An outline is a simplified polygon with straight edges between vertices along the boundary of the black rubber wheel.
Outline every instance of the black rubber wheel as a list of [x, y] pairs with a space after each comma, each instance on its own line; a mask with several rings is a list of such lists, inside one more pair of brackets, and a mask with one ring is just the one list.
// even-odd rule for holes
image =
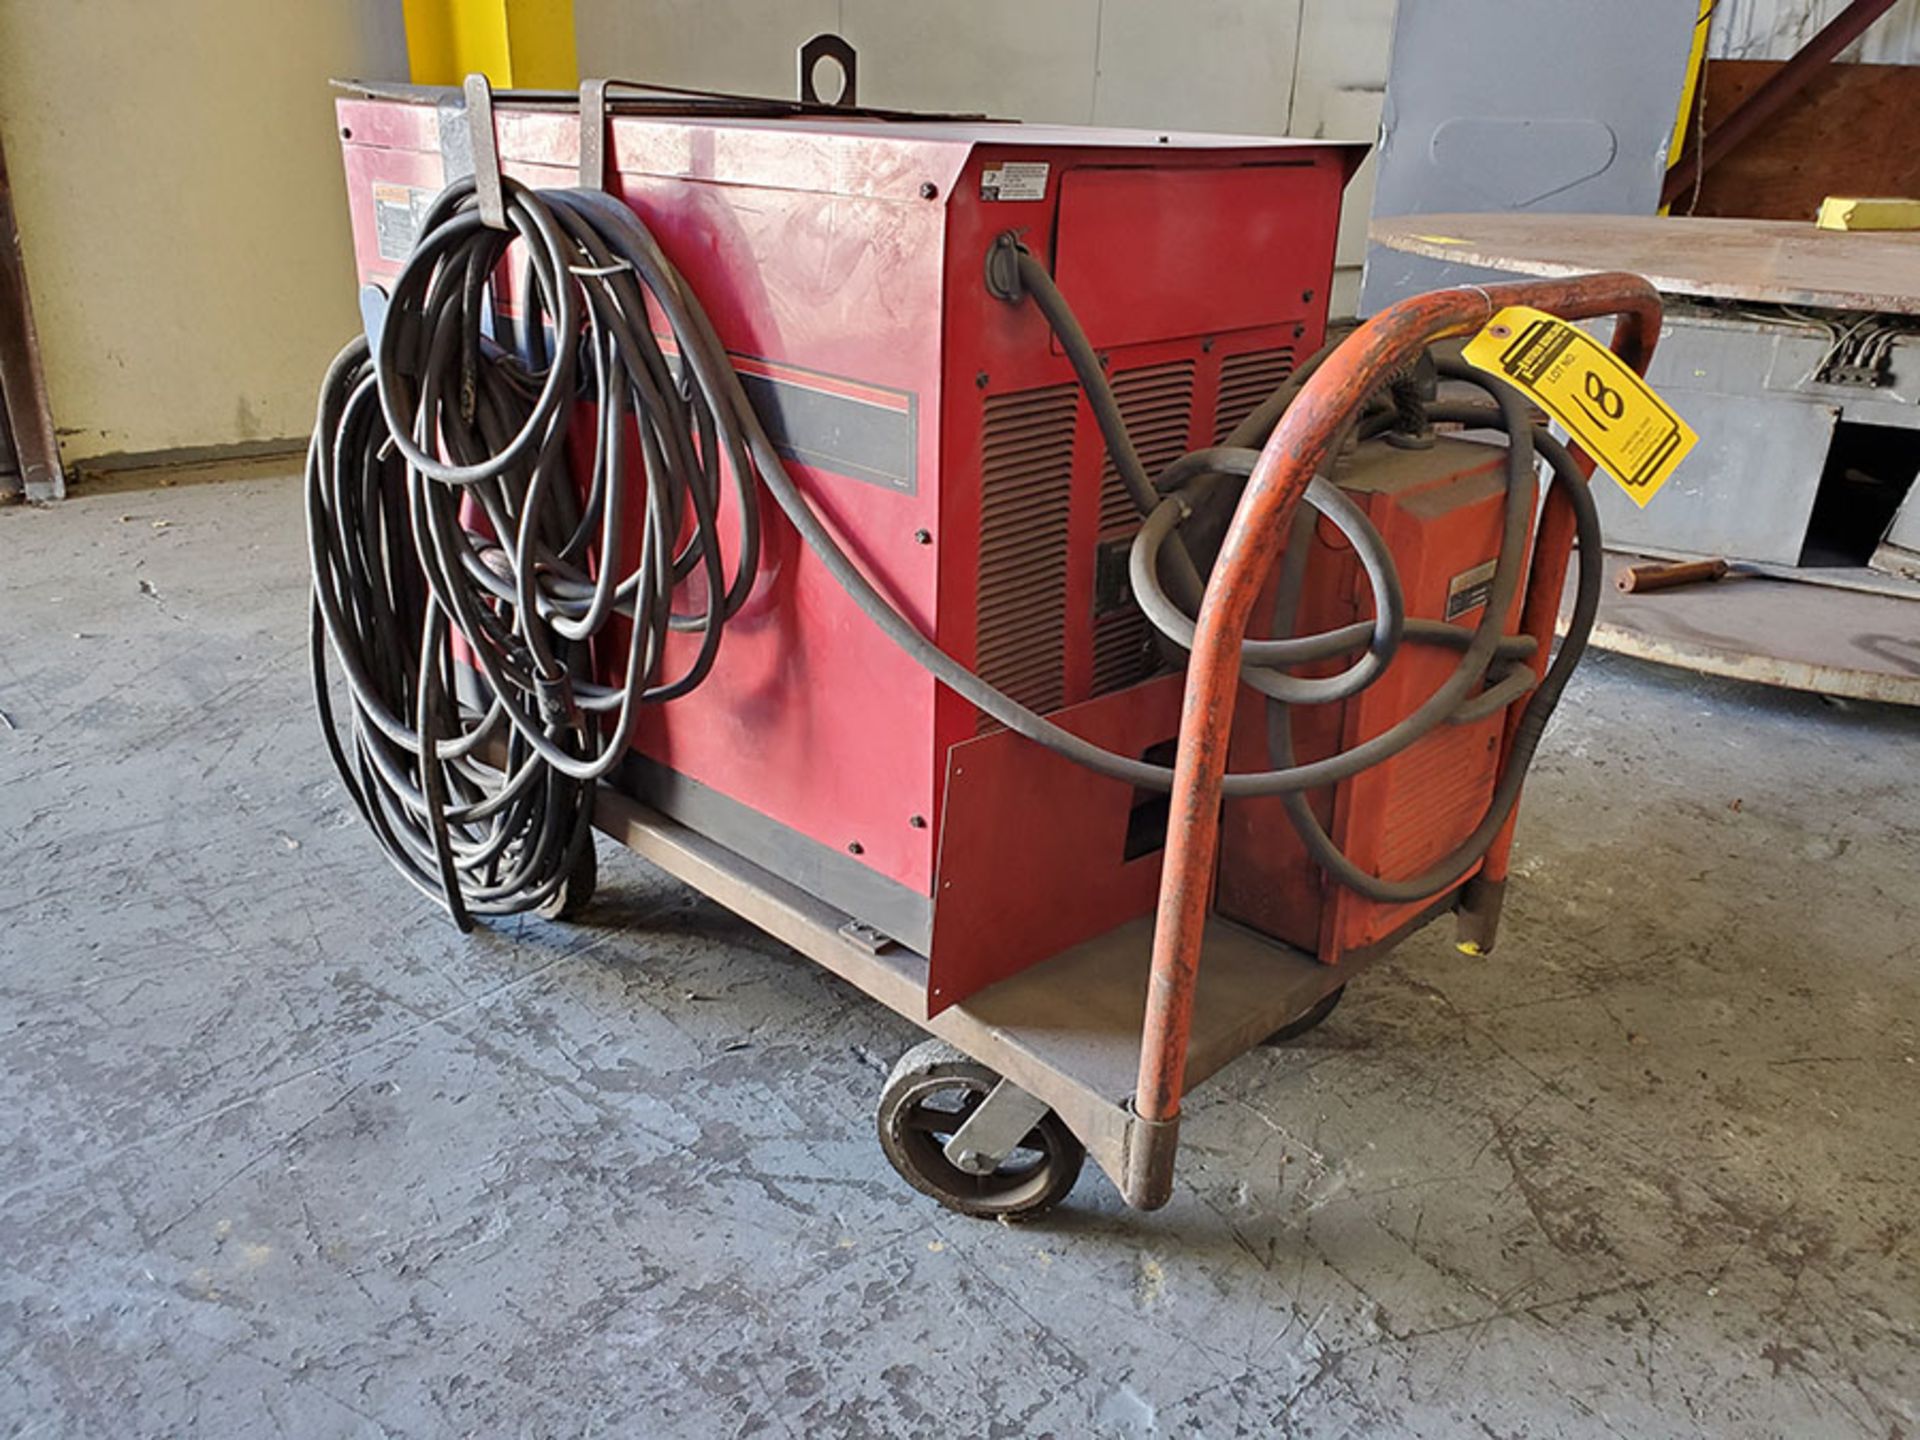
[[1330, 1016], [1338, 1005], [1344, 993], [1344, 985], [1334, 989], [1325, 995], [1309, 1009], [1268, 1036], [1263, 1043], [1271, 1045], [1282, 1044], [1293, 1040], [1316, 1028]]
[[943, 1153], [944, 1144], [1001, 1080], [998, 1074], [937, 1039], [923, 1043], [902, 1056], [883, 1087], [876, 1112], [880, 1147], [897, 1172], [914, 1188], [962, 1215], [1016, 1221], [1036, 1217], [1057, 1204], [1074, 1187], [1085, 1158], [1084, 1148], [1055, 1113], [1049, 1111], [992, 1173], [978, 1176], [955, 1167]]
[[579, 917], [591, 903], [597, 889], [598, 871], [596, 845], [590, 828], [572, 859], [567, 877], [556, 891], [537, 907], [535, 913], [546, 919], [561, 922], [571, 921]]

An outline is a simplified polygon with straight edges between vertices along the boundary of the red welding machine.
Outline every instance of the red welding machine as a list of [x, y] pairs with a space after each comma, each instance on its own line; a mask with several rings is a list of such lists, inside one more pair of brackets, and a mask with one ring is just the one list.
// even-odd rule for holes
[[[1011, 124], [589, 86], [583, 97], [500, 97], [470, 84], [464, 108], [426, 92], [361, 89], [337, 106], [369, 337], [330, 376], [310, 471], [318, 612], [355, 695], [352, 739], [327, 726], [338, 763], [396, 864], [461, 917], [565, 902], [596, 788], [635, 800], [838, 915], [854, 943], [923, 957], [925, 1021], [1034, 966], [1173, 904], [1169, 835], [1210, 834], [1196, 891], [1215, 916], [1340, 968], [1444, 911], [1461, 909], [1470, 942], [1491, 943], [1519, 779], [1563, 677], [1545, 664], [1573, 533], [1589, 544], [1579, 469], [1507, 396], [1423, 357], [1424, 331], [1357, 369], [1323, 351], [1341, 193], [1363, 151], [1341, 144]], [[1275, 548], [1236, 602], [1257, 617], [1220, 714], [1182, 673], [1195, 615], [1240, 549], [1234, 503], [1296, 461]], [[1535, 443], [1562, 475], [1535, 536]], [[1174, 1077], [1132, 1098], [1145, 1121], [1178, 1110]], [[1324, 443], [1287, 450], [1287, 427], [1325, 423]]]

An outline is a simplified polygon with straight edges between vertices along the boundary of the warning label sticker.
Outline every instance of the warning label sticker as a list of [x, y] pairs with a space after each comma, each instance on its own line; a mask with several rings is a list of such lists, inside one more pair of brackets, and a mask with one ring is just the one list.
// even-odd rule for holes
[[397, 263], [404, 262], [411, 253], [420, 232], [422, 219], [434, 200], [434, 192], [427, 189], [385, 182], [377, 182], [372, 186], [377, 252], [382, 259]]
[[982, 171], [981, 198], [985, 200], [1018, 201], [1038, 201], [1044, 199], [1050, 166], [1045, 162], [1006, 162]]

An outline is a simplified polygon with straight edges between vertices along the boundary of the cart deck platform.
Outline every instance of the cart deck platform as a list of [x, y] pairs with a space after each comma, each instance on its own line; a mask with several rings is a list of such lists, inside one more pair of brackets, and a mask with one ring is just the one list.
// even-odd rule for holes
[[[928, 960], [908, 947], [874, 938], [843, 914], [780, 877], [612, 788], [601, 788], [594, 823], [608, 836], [1017, 1085], [1056, 1113], [1123, 1193], [1128, 1195], [1130, 1147], [1143, 1123], [1130, 1108], [1140, 1065], [1154, 920], [1143, 916], [1015, 975], [929, 1020], [926, 1010]], [[1295, 949], [1214, 916], [1206, 929], [1184, 1083], [1190, 1089], [1309, 1011], [1354, 976], [1359, 965], [1328, 966]]]

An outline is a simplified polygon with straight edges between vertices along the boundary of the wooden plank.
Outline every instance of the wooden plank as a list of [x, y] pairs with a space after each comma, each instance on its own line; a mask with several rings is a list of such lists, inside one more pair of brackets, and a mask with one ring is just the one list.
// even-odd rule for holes
[[1668, 294], [1809, 307], [1920, 315], [1920, 235], [1821, 231], [1811, 223], [1719, 218], [1512, 213], [1438, 214], [1376, 219], [1369, 232], [1376, 242], [1395, 250], [1526, 275], [1556, 277], [1615, 270], [1640, 274]]
[[[1684, 194], [1674, 203], [1674, 212], [1707, 217], [1811, 219], [1827, 195], [1920, 196], [1920, 148], [1912, 144], [1913, 119], [1920, 114], [1920, 66], [1836, 64], [1826, 67], [1791, 103], [1710, 169], [1702, 183], [1697, 206]], [[1780, 62], [1726, 60], [1708, 65], [1705, 90], [1709, 128], [1716, 115], [1726, 115], [1782, 67]]]
[[1897, 0], [1847, 0], [1846, 4], [1741, 103], [1706, 126], [1695, 151], [1684, 155], [1662, 182], [1661, 206], [1669, 206], [1682, 195], [1692, 194], [1701, 174], [1710, 172], [1720, 160], [1753, 135], [1769, 125], [1782, 109], [1791, 104], [1815, 78], [1884, 14]]

